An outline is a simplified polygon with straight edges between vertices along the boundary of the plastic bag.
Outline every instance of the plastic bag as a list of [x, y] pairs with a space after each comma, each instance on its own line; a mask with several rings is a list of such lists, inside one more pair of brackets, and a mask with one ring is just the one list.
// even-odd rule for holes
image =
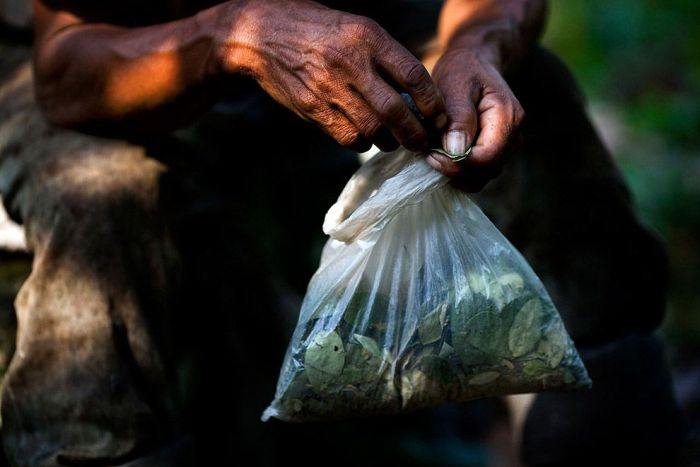
[[324, 231], [331, 236], [324, 249], [319, 268], [311, 280], [301, 309], [299, 320], [283, 362], [274, 401], [263, 413], [263, 421], [273, 417], [288, 421], [306, 421], [395, 413], [455, 401], [515, 393], [584, 388], [590, 386], [588, 375], [545, 288], [524, 259], [466, 194], [448, 185], [448, 179], [431, 168], [422, 158], [403, 150], [374, 157], [355, 174], [325, 218]]

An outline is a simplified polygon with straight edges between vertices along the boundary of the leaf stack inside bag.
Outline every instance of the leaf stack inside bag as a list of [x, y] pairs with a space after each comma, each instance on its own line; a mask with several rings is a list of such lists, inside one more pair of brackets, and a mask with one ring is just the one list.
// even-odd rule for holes
[[[329, 240], [320, 266], [309, 285], [300, 316], [280, 374], [275, 400], [262, 416], [292, 421], [320, 420], [393, 413], [488, 396], [548, 390], [571, 390], [591, 385], [578, 354], [542, 284], [521, 255], [490, 222], [468, 196], [447, 184], [421, 160], [411, 160], [406, 167], [376, 190], [370, 199], [377, 207], [386, 202], [386, 210], [361, 205], [346, 223], [363, 227], [350, 241]], [[420, 177], [426, 180], [421, 192]]]

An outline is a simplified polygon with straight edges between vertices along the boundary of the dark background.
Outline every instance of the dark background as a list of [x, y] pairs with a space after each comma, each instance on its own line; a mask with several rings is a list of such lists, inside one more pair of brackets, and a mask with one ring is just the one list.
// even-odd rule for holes
[[671, 276], [667, 315], [662, 332], [670, 344], [672, 361], [676, 369], [700, 364], [700, 162], [700, 30], [697, 25], [700, 18], [700, 3], [690, 0], [568, 0], [564, 2], [551, 2], [551, 15], [544, 43], [558, 53], [572, 69], [587, 95], [590, 112], [601, 134], [615, 156], [633, 193], [642, 219], [665, 240], [671, 263]]
[[[700, 453], [700, 298], [700, 30], [700, 3], [696, 0], [557, 0], [550, 2], [550, 18], [543, 44], [558, 53], [570, 67], [585, 92], [590, 112], [600, 133], [612, 151], [632, 191], [641, 217], [665, 241], [670, 259], [671, 272], [666, 319], [660, 333], [667, 342], [677, 396], [688, 418], [689, 426], [688, 450]], [[0, 252], [0, 376], [5, 371], [13, 339], [12, 298], [30, 270], [27, 255]], [[14, 2], [0, 0], [0, 7]]]
[[690, 428], [688, 448], [698, 452], [700, 436], [700, 266], [700, 28], [700, 2], [688, 0], [568, 0], [550, 2], [550, 20], [544, 39], [544, 44], [557, 52], [571, 68], [585, 92], [590, 112], [600, 133], [612, 151], [632, 191], [641, 217], [666, 243], [671, 269], [666, 318], [660, 332], [667, 343], [677, 397], [687, 415]]

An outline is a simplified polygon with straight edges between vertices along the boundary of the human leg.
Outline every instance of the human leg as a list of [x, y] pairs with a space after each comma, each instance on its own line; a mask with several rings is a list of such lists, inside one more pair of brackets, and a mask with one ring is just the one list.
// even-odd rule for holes
[[2, 438], [7, 455], [15, 465], [128, 465], [140, 458], [138, 465], [186, 465], [188, 457], [188, 443], [177, 438], [176, 403], [168, 361], [167, 312], [178, 281], [178, 258], [161, 215], [159, 181], [166, 167], [145, 155], [143, 148], [120, 142], [99, 139], [47, 128], [33, 102], [29, 67], [26, 61], [8, 76], [0, 96], [0, 191], [11, 214], [25, 225], [27, 239], [34, 255], [33, 270], [17, 297], [18, 334], [16, 351], [2, 385]]
[[17, 297], [18, 336], [16, 352], [5, 379], [3, 389], [3, 438], [8, 454], [26, 465], [67, 464], [97, 459], [117, 465], [165, 444], [174, 436], [175, 410], [167, 363], [167, 310], [176, 281], [177, 257], [157, 214], [157, 179], [162, 168], [135, 149], [52, 159], [25, 184], [16, 195], [30, 201], [22, 208], [22, 218], [34, 256], [32, 273]]

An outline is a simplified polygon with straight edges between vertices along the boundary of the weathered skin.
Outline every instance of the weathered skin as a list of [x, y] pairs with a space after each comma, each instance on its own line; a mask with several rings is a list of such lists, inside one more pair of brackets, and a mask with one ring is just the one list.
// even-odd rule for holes
[[[396, 85], [409, 93], [431, 125], [446, 129], [442, 144], [454, 155], [475, 143], [473, 156], [459, 165], [436, 153], [428, 159], [435, 168], [461, 180], [465, 189], [478, 190], [495, 174], [514, 143], [524, 112], [501, 75], [519, 64], [535, 44], [543, 22], [544, 0], [450, 0], [444, 4], [439, 23], [440, 57], [432, 79], [421, 63], [373, 20], [303, 0], [232, 0], [178, 20], [152, 26], [132, 27], [119, 26], [120, 6], [95, 12], [81, 2], [35, 0], [37, 49], [35, 60], [38, 96], [51, 122], [68, 127], [123, 129], [145, 133], [176, 127], [192, 121], [233, 86], [230, 78], [243, 75], [253, 77], [274, 99], [304, 119], [314, 122], [342, 145], [365, 151], [373, 142], [383, 149], [394, 149], [398, 143], [412, 150], [428, 149], [428, 134], [400, 97]], [[164, 7], [159, 19], [169, 19]], [[138, 17], [138, 10], [128, 13]]]
[[[23, 223], [35, 258], [31, 277], [23, 286], [16, 303], [19, 324], [17, 350], [2, 386], [2, 438], [6, 453], [15, 465], [192, 465], [190, 444], [179, 433], [193, 434], [200, 465], [228, 465], [247, 456], [251, 465], [327, 464], [351, 438], [359, 440], [350, 457], [379, 459], [388, 434], [430, 425], [430, 413], [329, 426], [263, 425], [257, 422], [273, 391], [286, 340], [272, 272], [281, 270], [302, 289], [312, 269], [307, 253], [324, 212], [355, 167], [342, 158], [337, 145], [268, 101], [255, 100], [243, 108], [246, 119], [211, 112], [187, 132], [192, 150], [166, 144], [163, 133], [194, 120], [215, 102], [250, 90], [235, 70], [222, 71], [219, 54], [209, 55], [211, 29], [196, 26], [227, 23], [238, 4], [165, 6], [153, 1], [113, 2], [106, 18], [102, 3], [48, 0], [36, 4], [39, 45], [36, 57], [37, 87], [45, 113], [57, 124], [113, 135], [158, 135], [157, 144], [135, 144], [48, 126], [42, 119], [32, 93], [33, 81], [23, 54], [0, 53], [11, 69], [0, 87], [0, 192], [11, 216]], [[545, 283], [578, 346], [607, 344], [606, 351], [618, 354], [617, 338], [652, 332], [663, 316], [665, 273], [664, 251], [635, 218], [624, 184], [586, 117], [575, 87], [562, 65], [543, 51], [526, 54], [539, 29], [541, 2], [447, 2], [445, 7], [479, 6], [441, 19], [441, 46], [451, 48], [435, 66], [432, 81], [442, 94], [449, 128], [465, 127], [465, 145], [475, 138], [472, 121], [494, 122], [494, 133], [481, 129], [483, 161], [440, 166], [471, 190], [494, 174], [512, 145], [519, 101], [529, 117], [521, 126], [523, 144], [501, 175], [480, 194], [478, 202], [533, 266]], [[621, 353], [620, 359], [597, 359], [592, 393], [537, 398], [539, 416], [581, 406], [568, 420], [567, 440], [587, 446], [584, 452], [559, 441], [564, 435], [553, 420], [528, 424], [527, 464], [600, 465], [612, 447], [622, 453], [670, 452], [669, 444], [658, 449], [659, 425], [670, 444], [677, 425], [664, 363], [651, 367], [633, 352]], [[621, 387], [617, 369], [625, 365], [641, 375], [625, 393], [639, 393], [622, 413], [607, 397], [608, 389]], [[269, 70], [267, 87], [286, 90], [298, 68]], [[362, 133], [340, 118], [322, 127], [331, 135]], [[197, 388], [180, 387], [173, 363], [195, 383]], [[326, 105], [332, 88], [321, 78], [316, 84]], [[327, 455], [314, 458], [303, 445], [327, 447]], [[312, 3], [297, 4], [315, 14], [332, 14]], [[383, 123], [391, 144], [404, 142]], [[292, 107], [294, 96], [281, 95], [280, 103]], [[630, 437], [623, 428], [632, 424], [639, 429]], [[652, 346], [655, 360], [662, 361], [660, 348]], [[450, 27], [444, 18], [463, 18]], [[272, 224], [285, 234], [275, 239]], [[653, 421], [643, 419], [655, 405]], [[500, 71], [509, 72], [505, 89]], [[566, 445], [563, 454], [550, 448]]]

